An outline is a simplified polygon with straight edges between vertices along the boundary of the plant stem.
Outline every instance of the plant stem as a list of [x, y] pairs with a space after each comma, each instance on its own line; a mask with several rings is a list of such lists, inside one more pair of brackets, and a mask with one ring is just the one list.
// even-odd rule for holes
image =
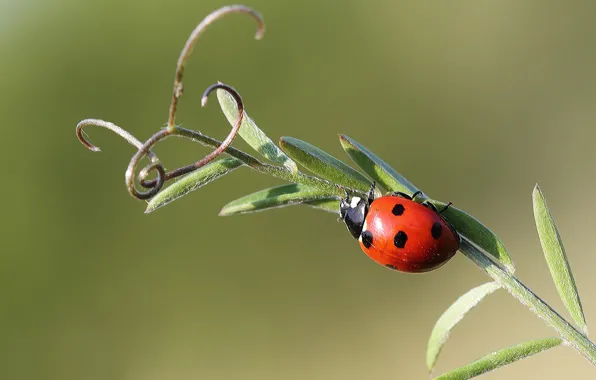
[[[340, 188], [332, 182], [313, 176], [307, 175], [301, 172], [294, 173], [284, 167], [263, 163], [252, 156], [242, 151], [232, 147], [227, 147], [224, 152], [239, 160], [249, 167], [259, 172], [270, 175], [291, 182], [299, 183], [308, 186], [322, 190], [327, 191], [330, 196], [337, 195], [338, 197], [342, 195]], [[172, 135], [188, 138], [205, 146], [216, 148], [220, 146], [221, 142], [198, 132], [180, 127], [176, 127], [175, 131]], [[362, 193], [361, 191], [343, 187], [353, 193]]]
[[[204, 146], [207, 146], [213, 148], [218, 148], [222, 143], [221, 141], [214, 139], [199, 132], [176, 126], [172, 135], [186, 138], [199, 143]], [[224, 152], [250, 167], [259, 166], [263, 164], [252, 156], [238, 149], [231, 147], [227, 147]]]
[[462, 238], [460, 249], [463, 254], [470, 259], [519, 301], [526, 306], [559, 334], [563, 340], [567, 342], [585, 357], [592, 365], [596, 366], [596, 346], [584, 335], [580, 332], [545, 302], [534, 293], [513, 275], [509, 273], [494, 263], [487, 255], [474, 245], [463, 235]]

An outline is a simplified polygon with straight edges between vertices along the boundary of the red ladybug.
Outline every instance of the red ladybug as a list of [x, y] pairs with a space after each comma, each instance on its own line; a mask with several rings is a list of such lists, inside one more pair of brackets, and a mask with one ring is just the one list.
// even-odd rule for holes
[[356, 196], [343, 198], [340, 204], [340, 215], [350, 233], [358, 240], [363, 251], [376, 262], [389, 268], [405, 272], [415, 273], [431, 271], [441, 266], [454, 256], [459, 247], [459, 236], [451, 224], [442, 217], [433, 204], [427, 201], [419, 204], [413, 200], [420, 192], [416, 193], [412, 196], [402, 193], [394, 193], [374, 199], [374, 183], [368, 194], [368, 200]]

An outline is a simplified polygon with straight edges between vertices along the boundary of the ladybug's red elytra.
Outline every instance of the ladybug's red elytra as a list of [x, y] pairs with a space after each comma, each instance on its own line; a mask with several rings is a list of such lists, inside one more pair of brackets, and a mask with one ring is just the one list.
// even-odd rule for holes
[[415, 273], [427, 272], [436, 269], [444, 264], [455, 255], [459, 247], [459, 236], [451, 224], [440, 215], [448, 206], [439, 212], [431, 202], [417, 203], [414, 199], [420, 192], [415, 193], [411, 196], [398, 192], [374, 199], [374, 192], [375, 184], [373, 183], [366, 200], [356, 196], [347, 196], [340, 201], [340, 216], [350, 233], [358, 240], [363, 251], [374, 261], [389, 268], [404, 272]]

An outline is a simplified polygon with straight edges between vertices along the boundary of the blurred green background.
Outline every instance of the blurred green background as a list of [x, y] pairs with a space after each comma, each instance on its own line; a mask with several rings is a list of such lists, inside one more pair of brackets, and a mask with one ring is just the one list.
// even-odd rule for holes
[[[231, 199], [280, 182], [244, 168], [150, 215], [143, 215], [144, 204], [129, 197], [122, 179], [133, 149], [112, 133], [89, 127], [90, 139], [104, 150], [94, 155], [78, 143], [73, 130], [79, 120], [90, 117], [111, 120], [144, 140], [166, 122], [176, 59], [190, 31], [207, 13], [225, 4], [219, 1], [92, 0], [0, 0], [0, 107], [3, 168], [0, 271], [0, 376], [5, 379], [398, 379], [425, 379], [425, 346], [435, 320], [461, 293], [489, 279], [461, 255], [440, 270], [421, 276], [391, 272], [369, 260], [334, 216], [302, 206], [228, 218], [217, 217], [218, 210]], [[268, 29], [263, 41], [253, 41], [254, 21], [243, 15], [229, 16], [204, 33], [186, 70], [185, 91], [177, 121], [220, 139], [230, 130], [213, 96], [207, 109], [199, 108], [202, 90], [219, 79], [240, 90], [249, 113], [274, 140], [286, 134], [304, 139], [340, 157], [344, 156], [336, 135], [343, 132], [370, 148], [434, 198], [453, 202], [491, 227], [507, 244], [523, 282], [564, 312], [548, 273], [533, 223], [531, 189], [539, 181], [564, 239], [590, 326], [596, 315], [593, 233], [596, 207], [590, 200], [596, 181], [594, 150], [596, 131], [596, 3], [588, 1], [320, 1], [253, 0], [247, 4], [264, 14]], [[496, 292], [458, 326], [443, 351], [436, 373], [447, 371], [503, 346], [554, 334], [539, 319], [503, 292]], [[572, 349], [558, 348], [487, 375], [485, 379], [593, 378], [596, 370]], [[182, 139], [170, 139], [155, 150], [170, 168], [196, 160], [208, 150]]]

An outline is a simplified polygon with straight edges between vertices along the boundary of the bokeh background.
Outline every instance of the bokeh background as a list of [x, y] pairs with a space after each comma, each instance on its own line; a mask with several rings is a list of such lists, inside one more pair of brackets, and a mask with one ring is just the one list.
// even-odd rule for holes
[[[426, 275], [405, 275], [386, 270], [368, 259], [333, 215], [303, 207], [225, 218], [216, 216], [222, 205], [240, 196], [281, 182], [243, 168], [152, 214], [143, 214], [144, 204], [129, 197], [122, 179], [133, 149], [108, 131], [89, 128], [90, 139], [104, 150], [96, 155], [83, 148], [73, 135], [76, 122], [89, 116], [113, 121], [144, 140], [165, 123], [176, 59], [190, 31], [206, 14], [226, 3], [220, 1], [146, 0], [0, 0], [0, 93], [2, 181], [0, 280], [0, 376], [5, 379], [143, 379], [425, 379], [425, 346], [435, 320], [459, 295], [489, 278], [460, 255], [440, 270]], [[370, 148], [434, 198], [453, 202], [491, 227], [507, 244], [523, 281], [564, 313], [542, 256], [533, 221], [530, 190], [539, 181], [564, 239], [590, 326], [596, 319], [594, 233], [596, 206], [591, 200], [596, 183], [595, 137], [596, 109], [596, 3], [587, 1], [311, 1], [251, 0], [248, 4], [264, 14], [268, 30], [263, 41], [253, 41], [254, 21], [243, 15], [228, 16], [204, 33], [188, 66], [178, 122], [222, 139], [229, 127], [214, 98], [206, 109], [199, 108], [202, 89], [218, 80], [231, 84], [242, 93], [249, 113], [274, 140], [286, 134], [307, 140], [339, 157], [344, 157], [336, 135], [343, 132]], [[464, 364], [491, 351], [529, 339], [554, 335], [539, 319], [503, 292], [494, 293], [455, 329], [438, 362], [437, 374]], [[488, 379], [594, 378], [596, 370], [572, 349], [558, 348], [484, 376]], [[208, 152], [204, 147], [173, 138], [156, 149], [169, 168], [194, 161]]]

